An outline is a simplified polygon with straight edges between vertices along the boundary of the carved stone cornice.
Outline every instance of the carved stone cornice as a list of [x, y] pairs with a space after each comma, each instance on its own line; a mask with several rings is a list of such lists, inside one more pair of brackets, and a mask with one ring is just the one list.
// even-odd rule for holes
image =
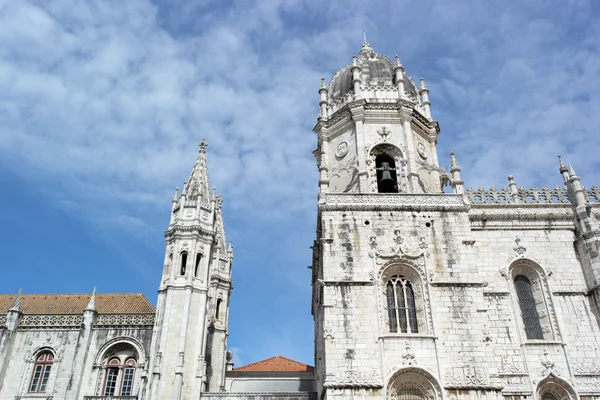
[[361, 281], [341, 280], [319, 280], [316, 282], [323, 286], [369, 286], [374, 284], [374, 282], [370, 280], [366, 281]]
[[463, 201], [462, 195], [446, 194], [386, 194], [382, 193], [370, 194], [325, 194], [323, 203], [318, 206], [320, 210], [328, 211], [345, 210], [372, 211], [380, 210], [389, 211], [412, 210], [435, 211], [468, 211], [470, 206]]
[[199, 225], [192, 225], [186, 226], [176, 225], [166, 231], [164, 235], [166, 239], [171, 239], [179, 233], [198, 233], [202, 236], [211, 237], [211, 238], [215, 236], [217, 232], [206, 229]]

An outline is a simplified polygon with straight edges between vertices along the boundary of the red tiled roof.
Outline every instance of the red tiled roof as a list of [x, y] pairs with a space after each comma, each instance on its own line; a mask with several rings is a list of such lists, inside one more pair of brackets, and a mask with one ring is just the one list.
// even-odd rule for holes
[[[91, 294], [21, 294], [21, 311], [25, 314], [51, 315], [68, 314], [82, 314], [89, 302]], [[96, 311], [100, 314], [140, 314], [155, 313], [155, 309], [151, 303], [147, 300], [143, 294], [128, 293], [124, 294], [96, 294]], [[12, 305], [16, 296], [15, 294], [0, 294], [0, 314], [6, 314], [8, 310]]]
[[240, 371], [283, 372], [311, 372], [315, 369], [313, 367], [290, 359], [282, 356], [277, 356], [270, 358], [240, 367], [233, 370], [236, 371]]

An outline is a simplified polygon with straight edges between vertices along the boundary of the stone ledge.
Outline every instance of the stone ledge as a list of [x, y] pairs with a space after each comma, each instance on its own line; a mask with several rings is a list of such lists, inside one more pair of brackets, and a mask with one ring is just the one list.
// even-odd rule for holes
[[382, 193], [372, 194], [326, 194], [322, 195], [322, 201], [319, 205], [319, 210], [324, 211], [348, 211], [352, 210], [371, 211], [381, 210], [386, 211], [414, 210], [441, 211], [468, 211], [470, 206], [464, 200], [463, 195], [447, 194], [388, 194]]

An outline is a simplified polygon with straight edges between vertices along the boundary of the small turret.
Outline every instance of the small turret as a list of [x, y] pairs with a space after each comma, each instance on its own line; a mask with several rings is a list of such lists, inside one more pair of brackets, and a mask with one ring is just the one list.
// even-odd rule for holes
[[396, 85], [398, 91], [398, 95], [400, 99], [405, 99], [406, 95], [404, 81], [404, 69], [402, 64], [398, 56], [396, 54], [395, 59], [394, 70]]
[[430, 110], [430, 106], [431, 104], [429, 100], [429, 90], [426, 85], [424, 78], [420, 78], [420, 88], [419, 93], [421, 97], [422, 101], [422, 104], [425, 115], [425, 117], [429, 119], [430, 120], [432, 119]]
[[326, 82], [324, 77], [322, 77], [320, 86], [319, 90], [320, 100], [319, 104], [320, 108], [320, 112], [319, 119], [326, 119], [327, 117], [327, 111], [329, 104], [327, 98], [329, 90], [327, 87]]
[[19, 291], [15, 297], [12, 306], [8, 309], [5, 324], [6, 328], [10, 331], [15, 331], [19, 324], [20, 318], [22, 314], [21, 304], [22, 298], [22, 289], [19, 289]]
[[361, 97], [361, 87], [360, 89], [361, 81], [361, 68], [358, 63], [358, 59], [355, 55], [353, 58], [351, 70], [352, 74], [352, 81], [354, 92], [354, 99], [360, 99]]
[[464, 194], [464, 182], [461, 178], [460, 174], [461, 170], [459, 165], [456, 159], [455, 154], [452, 150], [450, 156], [450, 170], [452, 186], [456, 194]]

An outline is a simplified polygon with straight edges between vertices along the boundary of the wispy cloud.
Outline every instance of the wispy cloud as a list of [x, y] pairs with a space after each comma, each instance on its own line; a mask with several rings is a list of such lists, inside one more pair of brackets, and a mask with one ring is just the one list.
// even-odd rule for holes
[[[289, 313], [304, 315], [302, 322], [310, 330], [308, 290], [310, 249], [314, 226], [317, 173], [312, 155], [316, 140], [311, 131], [318, 111], [318, 80], [347, 64], [359, 47], [364, 29], [374, 49], [390, 56], [399, 53], [409, 74], [426, 77], [431, 91], [432, 113], [442, 127], [438, 152], [443, 163], [451, 147], [456, 152], [468, 185], [503, 185], [508, 174], [514, 174], [521, 185], [560, 183], [554, 158], [559, 151], [573, 162], [589, 187], [599, 169], [600, 140], [594, 129], [599, 125], [600, 29], [597, 4], [575, 0], [558, 8], [550, 1], [493, 3], [476, 1], [380, 2], [295, 0], [234, 2], [171, 0], [152, 3], [144, 0], [88, 2], [65, 0], [58, 2], [0, 0], [0, 154], [1, 166], [19, 175], [28, 186], [36, 186], [57, 207], [104, 232], [104, 236], [132, 237], [120, 250], [133, 256], [140, 241], [155, 246], [167, 222], [172, 190], [186, 179], [201, 137], [208, 137], [211, 181], [224, 196], [227, 233], [236, 240], [234, 315], [253, 314], [239, 330], [276, 323], [290, 335], [284, 342], [306, 351], [305, 362], [312, 358], [311, 342], [290, 328]], [[261, 296], [248, 290], [260, 279], [265, 286], [285, 285], [274, 292], [298, 300], [287, 309], [255, 313]], [[256, 351], [237, 332], [231, 331], [234, 345], [243, 349], [246, 362], [269, 356]], [[142, 261], [160, 268], [159, 248]], [[235, 300], [240, 292], [247, 298]]]

